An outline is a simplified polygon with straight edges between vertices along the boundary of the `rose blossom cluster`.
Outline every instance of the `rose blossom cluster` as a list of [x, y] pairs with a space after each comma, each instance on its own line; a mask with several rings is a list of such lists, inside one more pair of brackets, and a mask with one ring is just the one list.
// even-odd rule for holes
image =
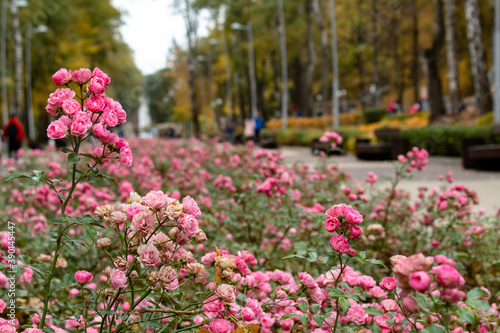
[[424, 149], [419, 149], [418, 147], [414, 147], [405, 155], [399, 155], [397, 160], [401, 163], [405, 163], [407, 162], [411, 165], [407, 169], [408, 174], [415, 168], [420, 171], [428, 165], [428, 159], [429, 153]]
[[341, 135], [333, 131], [327, 131], [320, 137], [319, 141], [322, 142], [330, 142], [332, 148], [335, 148], [342, 143], [342, 139]]
[[352, 206], [344, 204], [337, 204], [328, 209], [325, 214], [327, 218], [324, 225], [326, 231], [335, 234], [330, 240], [330, 244], [334, 250], [340, 253], [347, 253], [351, 255], [356, 255], [357, 251], [351, 248], [348, 239], [356, 239], [361, 237], [362, 231], [358, 224], [363, 221], [363, 216], [356, 210]]
[[[73, 71], [62, 68], [53, 75], [52, 79], [57, 86], [66, 86], [66, 88], [60, 88], [50, 94], [46, 111], [58, 119], [53, 121], [47, 128], [47, 136], [52, 139], [61, 139], [72, 136], [83, 139], [91, 135], [102, 142], [102, 146], [95, 148], [92, 155], [103, 163], [109, 161], [110, 155], [114, 152], [118, 153], [117, 157], [122, 165], [128, 166], [132, 165], [132, 153], [126, 140], [118, 137], [116, 133], [110, 131], [109, 129], [126, 122], [126, 114], [120, 103], [107, 96], [105, 92], [111, 80], [108, 75], [96, 67], [92, 72], [85, 68]], [[75, 83], [84, 90], [83, 96], [79, 96], [69, 87], [70, 83]]]

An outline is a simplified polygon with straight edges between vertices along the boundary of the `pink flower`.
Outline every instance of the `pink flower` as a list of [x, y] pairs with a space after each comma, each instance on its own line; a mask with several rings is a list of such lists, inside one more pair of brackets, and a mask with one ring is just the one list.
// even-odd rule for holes
[[133, 161], [132, 155], [132, 151], [130, 149], [126, 148], [122, 148], [121, 150], [120, 148], [120, 155], [119, 159], [121, 164], [125, 166], [131, 166]]
[[332, 218], [328, 218], [325, 222], [325, 230], [331, 233], [335, 232], [339, 224], [339, 222], [338, 218], [334, 217], [330, 217]]
[[405, 297], [404, 299], [403, 297], [402, 303], [403, 307], [408, 311], [414, 313], [418, 312], [419, 309], [418, 304], [412, 297]]
[[351, 239], [355, 239], [361, 237], [362, 230], [356, 225], [350, 225], [349, 228], [349, 238]]
[[[74, 91], [69, 88], [62, 88], [58, 89], [49, 95], [49, 99], [47, 101], [49, 105], [53, 108], [57, 108], [62, 106], [63, 102], [68, 99], [72, 99], [76, 94]], [[48, 109], [47, 111], [52, 114]]]
[[104, 83], [104, 87], [107, 88], [111, 80], [108, 75], [101, 70], [97, 67], [95, 67], [92, 73], [93, 78], [94, 77], [98, 77], [102, 79]]
[[313, 289], [318, 288], [318, 285], [311, 275], [305, 272], [300, 272], [298, 273], [301, 283], [308, 289]]
[[69, 115], [72, 115], [80, 111], [81, 111], [81, 106], [79, 102], [73, 99], [67, 99], [62, 103], [62, 107], [65, 113]]
[[75, 279], [76, 279], [78, 283], [83, 284], [90, 282], [93, 278], [93, 277], [92, 273], [82, 270], [81, 271], [77, 271], [75, 274]]
[[88, 82], [90, 80], [91, 76], [91, 72], [89, 69], [85, 68], [81, 68], [81, 69], [74, 71], [73, 70], [72, 77], [73, 82], [80, 84], [84, 84]]
[[103, 116], [105, 121], [108, 126], [112, 127], [116, 126], [119, 122], [118, 118], [118, 114], [116, 110], [107, 108], [104, 111]]
[[453, 289], [463, 285], [464, 281], [460, 273], [454, 268], [448, 265], [442, 265], [433, 267], [432, 272], [436, 274], [436, 281], [439, 285], [444, 287]]
[[142, 245], [138, 247], [137, 251], [139, 255], [138, 260], [141, 264], [142, 268], [143, 266], [154, 268], [158, 266], [161, 262], [160, 253], [154, 245], [150, 244], [148, 245]]
[[194, 236], [199, 228], [199, 224], [197, 219], [192, 215], [188, 214], [181, 214], [179, 218], [178, 219], [178, 228], [183, 231], [186, 235], [186, 237], [190, 238]]
[[394, 278], [390, 277], [384, 277], [380, 283], [380, 287], [386, 290], [391, 291], [395, 289], [396, 287], [396, 283]]
[[90, 81], [90, 83], [87, 89], [92, 93], [98, 95], [102, 94], [104, 92], [105, 86], [105, 82], [102, 78], [96, 77], [92, 77]]
[[347, 207], [351, 207], [345, 204], [338, 204], [331, 207], [331, 208], [326, 211], [325, 215], [328, 217], [334, 217], [336, 218], [341, 215], [344, 215], [344, 213]]
[[235, 296], [234, 288], [233, 286], [226, 284], [220, 284], [217, 288], [215, 292], [216, 295], [225, 302], [229, 304], [231, 304], [235, 302], [236, 294]]
[[248, 307], [246, 307], [242, 310], [241, 315], [243, 320], [246, 321], [253, 321], [255, 318], [256, 317], [254, 312], [253, 311], [253, 310]]
[[73, 122], [71, 126], [71, 134], [76, 136], [83, 137], [87, 132], [89, 130], [92, 128], [92, 123], [90, 119], [86, 113], [84, 112], [78, 112], [75, 116]]
[[354, 224], [358, 224], [362, 222], [363, 220], [363, 216], [356, 210], [349, 206], [350, 209], [346, 209], [345, 214], [345, 218], [348, 223]]
[[232, 331], [232, 326], [230, 322], [226, 320], [222, 319], [213, 319], [210, 323], [208, 329], [209, 333], [228, 333]]
[[52, 79], [56, 85], [56, 86], [60, 86], [65, 84], [71, 81], [72, 77], [72, 73], [66, 69], [64, 68], [62, 68], [56, 72], [52, 77]]
[[330, 244], [334, 250], [340, 253], [345, 253], [349, 251], [350, 246], [347, 240], [344, 236], [340, 235], [334, 235], [330, 240]]
[[85, 107], [90, 110], [90, 111], [95, 112], [103, 111], [105, 106], [105, 102], [103, 97], [99, 96], [91, 95], [85, 103]]
[[168, 201], [168, 196], [166, 195], [161, 191], [150, 191], [146, 196], [142, 198], [143, 202], [149, 207], [154, 210], [159, 209], [165, 205]]
[[113, 288], [117, 289], [126, 287], [127, 278], [124, 272], [117, 269], [111, 269], [110, 272], [110, 277]]
[[52, 139], [59, 139], [64, 138], [67, 136], [68, 128], [59, 120], [55, 120], [57, 121], [54, 121], [48, 126], [47, 131], [47, 136]]
[[0, 313], [4, 313], [2, 312], [4, 311], [6, 307], [6, 303], [2, 300], [0, 298]]
[[155, 223], [155, 219], [153, 215], [152, 214], [147, 212], [141, 211], [133, 216], [132, 223], [133, 230], [134, 229], [143, 232], [143, 234], [147, 234], [152, 227]]
[[347, 313], [347, 317], [353, 322], [357, 325], [363, 325], [369, 320], [369, 316], [363, 309], [361, 305], [354, 305], [349, 308], [349, 309]]
[[195, 200], [191, 197], [187, 196], [183, 198], [182, 203], [184, 212], [193, 216], [197, 219], [199, 219], [201, 215], [201, 211], [198, 205]]
[[412, 274], [411, 275], [409, 281], [409, 285], [414, 289], [422, 293], [428, 290], [430, 284], [432, 279], [431, 278], [426, 272], [422, 271], [419, 271]]
[[376, 281], [371, 277], [366, 275], [364, 276], [359, 277], [358, 282], [360, 286], [367, 290], [371, 289], [371, 288], [375, 287], [376, 283]]
[[399, 307], [396, 301], [391, 299], [387, 299], [380, 302], [380, 304], [385, 311], [390, 312], [397, 312], [399, 311]]

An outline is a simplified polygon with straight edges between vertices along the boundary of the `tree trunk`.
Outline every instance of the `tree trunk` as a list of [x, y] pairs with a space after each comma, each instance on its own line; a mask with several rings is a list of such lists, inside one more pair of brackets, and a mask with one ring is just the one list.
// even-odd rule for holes
[[[379, 61], [379, 52], [378, 33], [379, 35], [378, 26], [378, 15], [377, 0], [372, 0], [372, 12], [373, 18], [372, 22], [373, 26], [372, 38], [373, 48], [373, 83], [376, 87], [377, 90], [381, 88], [380, 84]], [[375, 107], [381, 107], [381, 96], [379, 93], [375, 93], [373, 102]]]
[[13, 112], [17, 114], [18, 117], [23, 124], [26, 129], [27, 127], [27, 118], [21, 111], [22, 102], [23, 98], [23, 61], [22, 38], [18, 14], [18, 10], [16, 2], [12, 0], [10, 9], [11, 11], [11, 19], [14, 38], [14, 42], [15, 46], [14, 53], [15, 77]]
[[447, 70], [448, 86], [448, 93], [449, 95], [453, 113], [456, 113], [460, 104], [460, 96], [458, 78], [458, 71], [456, 37], [455, 26], [456, 28], [456, 7], [455, 0], [444, 0], [445, 18], [445, 25], [446, 47]]
[[321, 50], [320, 54], [321, 56], [321, 66], [320, 70], [321, 74], [321, 85], [322, 105], [321, 109], [323, 114], [327, 114], [328, 104], [329, 84], [328, 75], [329, 71], [327, 70], [329, 67], [328, 44], [328, 35], [326, 27], [323, 18], [322, 12], [320, 7], [319, 0], [313, 0], [313, 12], [320, 30]]
[[445, 110], [442, 99], [442, 91], [441, 80], [439, 72], [439, 66], [438, 62], [440, 57], [440, 53], [443, 43], [444, 35], [443, 28], [443, 5], [442, 0], [433, 0], [434, 8], [434, 29], [432, 47], [424, 51], [424, 55], [426, 68], [427, 81], [429, 97], [429, 103], [431, 111], [429, 121], [432, 123], [440, 119], [445, 114]]
[[482, 37], [482, 32], [480, 18], [480, 12], [477, 0], [466, 0], [465, 5], [465, 13], [467, 24], [467, 35], [469, 43], [469, 48], [471, 64], [471, 69], [475, 94], [475, 102], [481, 114], [487, 113], [492, 110], [492, 100], [489, 79], [487, 73], [485, 52]]
[[411, 6], [412, 28], [413, 52], [412, 62], [413, 82], [414, 98], [414, 102], [420, 101], [420, 75], [419, 56], [418, 33], [419, 32], [418, 27], [418, 13], [417, 0], [411, 0]]
[[313, 25], [312, 18], [313, 12], [313, 5], [312, 0], [308, 0], [306, 4], [306, 9], [305, 11], [307, 27], [307, 46], [308, 54], [305, 74], [304, 95], [303, 99], [304, 103], [304, 112], [305, 116], [312, 116], [313, 95], [312, 86], [313, 77], [314, 71], [314, 67], [316, 60], [316, 51], [314, 46]]

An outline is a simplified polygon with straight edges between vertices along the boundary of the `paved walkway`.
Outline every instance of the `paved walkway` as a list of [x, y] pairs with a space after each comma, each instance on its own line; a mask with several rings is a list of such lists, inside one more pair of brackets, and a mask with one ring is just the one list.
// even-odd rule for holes
[[[470, 170], [466, 170], [462, 167], [460, 158], [448, 157], [429, 157], [429, 166], [422, 171], [415, 171], [412, 179], [403, 181], [400, 186], [410, 192], [415, 196], [418, 192], [418, 187], [422, 186], [426, 186], [430, 188], [442, 186], [443, 182], [438, 180], [438, 176], [442, 175], [446, 177], [446, 174], [451, 171], [456, 184], [463, 185], [477, 192], [480, 202], [479, 207], [484, 207], [489, 215], [495, 214], [500, 207], [500, 172], [494, 172]], [[335, 163], [339, 165], [341, 169], [351, 174], [353, 178], [362, 181], [366, 179], [368, 170], [375, 172], [379, 177], [383, 175], [393, 175], [393, 168], [390, 163], [377, 161], [361, 161], [351, 154], [340, 156], [332, 156], [328, 158], [328, 163]], [[285, 146], [280, 149], [285, 157], [285, 162], [289, 164], [300, 162], [307, 164], [313, 167], [319, 163], [320, 158], [312, 155], [309, 148], [301, 147], [293, 147]]]

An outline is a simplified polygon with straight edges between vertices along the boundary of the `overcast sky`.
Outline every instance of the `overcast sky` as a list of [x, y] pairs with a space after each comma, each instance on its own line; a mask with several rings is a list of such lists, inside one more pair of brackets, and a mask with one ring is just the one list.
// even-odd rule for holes
[[[112, 0], [113, 5], [123, 13], [122, 18], [124, 24], [120, 30], [125, 42], [132, 48], [136, 64], [144, 74], [149, 74], [154, 72], [159, 69], [164, 68], [166, 63], [168, 52], [174, 38], [179, 44], [184, 45], [186, 38], [185, 25], [182, 16], [177, 14], [173, 6], [174, 0]], [[207, 19], [201, 19], [199, 33], [201, 36], [206, 35], [207, 25]]]

